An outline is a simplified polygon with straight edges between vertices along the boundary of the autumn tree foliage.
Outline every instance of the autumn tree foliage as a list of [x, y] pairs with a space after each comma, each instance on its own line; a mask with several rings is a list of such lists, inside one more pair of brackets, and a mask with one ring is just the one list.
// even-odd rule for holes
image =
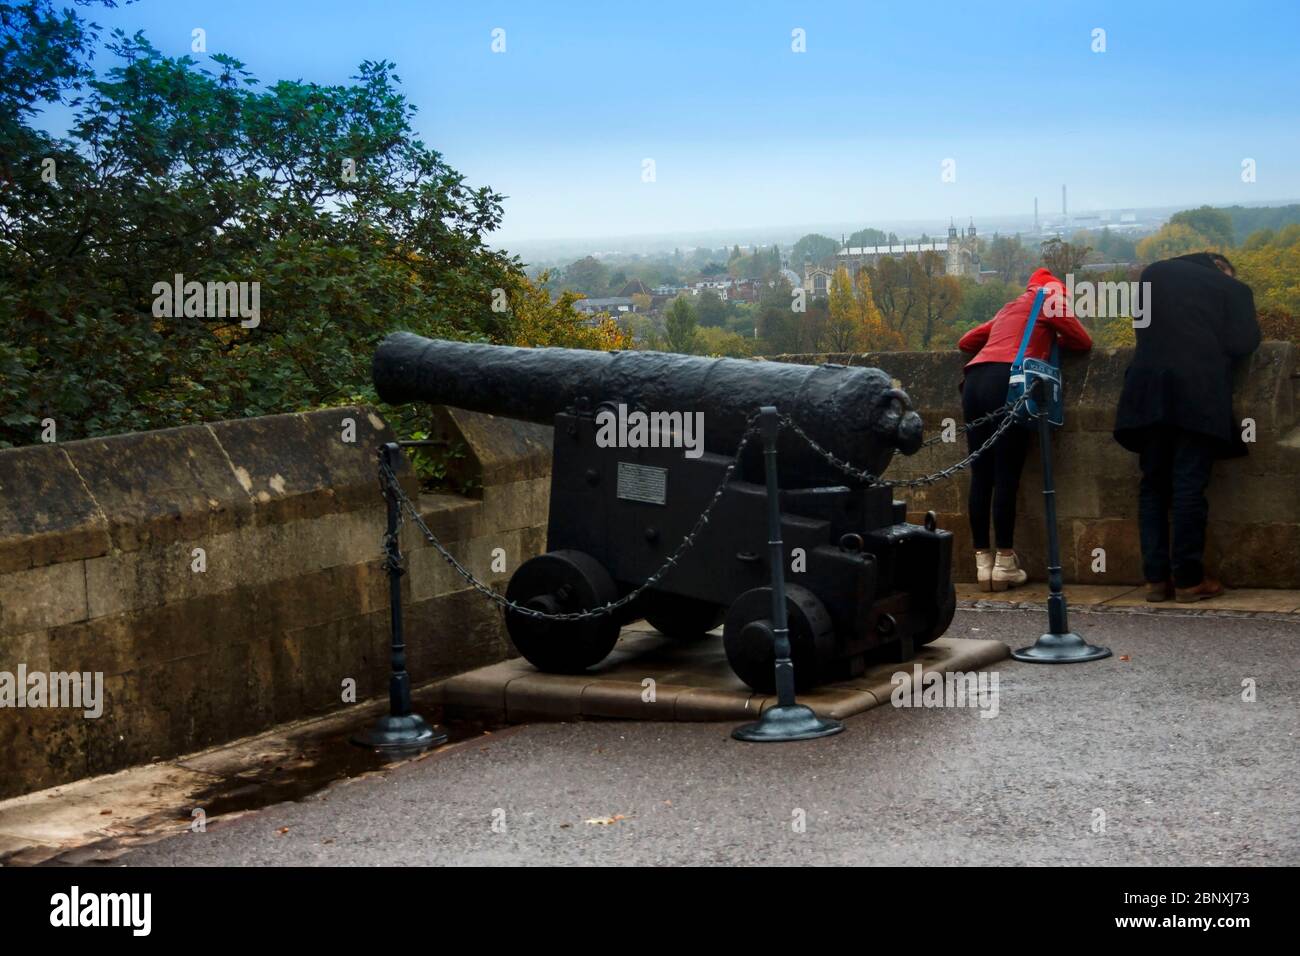
[[631, 347], [631, 336], [607, 313], [591, 319], [576, 312], [573, 305], [583, 297], [576, 292], [566, 291], [553, 300], [546, 287], [551, 275], [545, 270], [535, 283], [522, 275], [512, 275], [507, 293], [508, 308], [507, 331], [502, 337], [511, 344], [519, 346], [554, 346], [603, 350], [617, 350]]
[[841, 265], [833, 276], [828, 300], [829, 317], [821, 337], [821, 344], [826, 350], [834, 352], [898, 350], [905, 344], [902, 335], [887, 326], [874, 297], [869, 271], [861, 268], [851, 281], [847, 269]]
[[918, 254], [908, 253], [900, 258], [883, 258], [872, 268], [863, 270], [864, 280], [878, 311], [881, 323], [870, 335], [882, 344], [875, 348], [917, 348], [928, 350], [945, 337], [941, 333], [955, 321], [962, 298], [962, 288], [957, 279], [947, 274], [945, 258], [938, 253], [928, 250]]
[[1137, 245], [1137, 255], [1143, 262], [1152, 262], [1194, 252], [1209, 251], [1224, 251], [1226, 247], [1222, 244], [1213, 241], [1185, 222], [1170, 222], [1154, 233], [1139, 241]]
[[854, 350], [860, 337], [859, 332], [859, 306], [854, 293], [853, 285], [846, 268], [841, 265], [835, 270], [828, 294], [830, 317], [824, 336], [824, 345], [830, 352], [846, 352]]
[[1251, 286], [1256, 302], [1263, 338], [1294, 342], [1300, 346], [1300, 224], [1291, 224], [1279, 230], [1264, 229], [1250, 235], [1240, 248], [1231, 252], [1230, 257], [1236, 269], [1238, 277]]

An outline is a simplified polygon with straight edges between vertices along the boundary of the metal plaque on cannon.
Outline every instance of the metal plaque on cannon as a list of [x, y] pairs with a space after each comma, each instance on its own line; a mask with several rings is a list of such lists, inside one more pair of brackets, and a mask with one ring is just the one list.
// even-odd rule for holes
[[617, 466], [617, 479], [616, 494], [618, 498], [631, 501], [638, 501], [661, 505], [666, 504], [668, 469], [620, 461]]

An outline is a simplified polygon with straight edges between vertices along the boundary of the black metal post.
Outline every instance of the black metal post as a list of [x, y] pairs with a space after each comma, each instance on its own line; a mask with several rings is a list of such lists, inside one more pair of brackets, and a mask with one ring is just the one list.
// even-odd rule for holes
[[812, 709], [796, 703], [794, 672], [789, 634], [784, 575], [784, 559], [777, 465], [777, 440], [780, 425], [777, 408], [765, 405], [760, 411], [759, 423], [764, 445], [770, 571], [772, 595], [770, 629], [772, 633], [777, 705], [764, 710], [758, 721], [740, 726], [731, 734], [735, 739], [750, 742], [767, 742], [812, 739], [833, 735], [844, 730], [843, 724], [837, 720], [820, 718]]
[[[369, 729], [354, 736], [352, 743], [386, 751], [422, 750], [445, 743], [449, 736], [441, 729], [430, 726], [420, 715], [411, 712], [410, 679], [406, 667], [401, 590], [401, 578], [404, 573], [399, 539], [400, 507], [396, 489], [385, 481], [384, 490], [387, 512], [385, 541], [385, 562], [389, 578], [391, 647], [390, 713], [378, 719]], [[379, 458], [389, 474], [396, 475], [400, 464], [401, 444], [391, 441], [380, 448]]]
[[1041, 377], [1036, 377], [1031, 391], [1037, 404], [1037, 424], [1042, 465], [1043, 489], [1048, 545], [1048, 576], [1049, 588], [1048, 605], [1049, 631], [1039, 637], [1035, 644], [1012, 652], [1011, 656], [1017, 660], [1040, 663], [1066, 663], [1098, 660], [1110, 657], [1112, 653], [1108, 648], [1089, 644], [1079, 635], [1069, 630], [1067, 604], [1063, 588], [1052, 459], [1052, 436], [1049, 418], [1048, 382]]

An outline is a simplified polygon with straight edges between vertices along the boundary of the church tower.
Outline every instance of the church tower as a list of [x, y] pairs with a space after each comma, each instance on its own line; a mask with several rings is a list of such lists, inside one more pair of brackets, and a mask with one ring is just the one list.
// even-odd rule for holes
[[951, 276], [968, 276], [977, 279], [980, 269], [980, 258], [978, 252], [979, 247], [976, 228], [972, 217], [964, 230], [959, 230], [955, 225], [955, 221], [950, 218], [946, 260], [946, 273]]
[[959, 237], [959, 233], [954, 220], [950, 218], [946, 255], [945, 270], [947, 275], [959, 275], [961, 267], [961, 241]]

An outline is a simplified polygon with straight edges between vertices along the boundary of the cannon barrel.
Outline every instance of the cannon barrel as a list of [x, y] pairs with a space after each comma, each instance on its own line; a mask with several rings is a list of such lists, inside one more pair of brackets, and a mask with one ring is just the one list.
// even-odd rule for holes
[[[751, 415], [762, 405], [774, 405], [824, 448], [856, 466], [880, 474], [896, 449], [910, 455], [920, 447], [923, 427], [906, 394], [893, 386], [891, 378], [880, 369], [831, 365], [814, 366], [641, 351], [606, 352], [557, 348], [522, 348], [427, 339], [410, 333], [394, 333], [385, 338], [373, 356], [373, 379], [379, 398], [390, 404], [421, 401], [547, 424], [558, 414], [586, 400], [592, 409], [605, 403], [651, 412], [703, 412], [704, 449], [721, 455], [733, 453]], [[778, 451], [782, 472], [800, 479], [799, 484], [844, 483], [846, 479], [786, 428]]]

